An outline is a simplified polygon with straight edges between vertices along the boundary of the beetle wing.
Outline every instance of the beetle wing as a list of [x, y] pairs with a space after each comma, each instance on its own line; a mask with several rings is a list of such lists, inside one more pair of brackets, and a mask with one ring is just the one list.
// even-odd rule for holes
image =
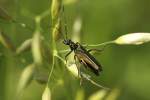
[[[85, 51], [85, 52], [82, 51], [81, 50], [77, 50], [75, 53], [75, 54], [81, 63], [82, 62], [84, 64], [84, 66], [88, 66], [96, 75], [99, 75], [99, 72], [102, 71], [102, 68], [101, 66], [98, 62], [91, 54]], [[86, 53], [85, 52], [86, 52]]]
[[94, 73], [97, 75], [99, 75], [99, 70], [94, 69], [91, 65], [83, 60], [82, 59], [82, 63], [86, 68], [89, 67], [93, 72]]

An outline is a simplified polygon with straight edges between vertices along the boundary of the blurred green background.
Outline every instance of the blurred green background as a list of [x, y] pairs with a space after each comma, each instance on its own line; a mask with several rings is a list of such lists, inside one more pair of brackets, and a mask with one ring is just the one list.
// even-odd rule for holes
[[[82, 43], [91, 44], [96, 44], [113, 40], [120, 36], [124, 34], [136, 32], [150, 32], [150, 0], [87, 0], [65, 0], [65, 15], [67, 20], [67, 24], [69, 29], [69, 36], [71, 36], [71, 31], [74, 21], [77, 16], [81, 16], [83, 24], [82, 29], [82, 35], [81, 39]], [[97, 77], [93, 76], [96, 81], [102, 85], [106, 86], [113, 90], [114, 88], [120, 90], [117, 96], [117, 100], [150, 100], [150, 61], [150, 43], [143, 44], [145, 45], [131, 46], [128, 45], [124, 46], [112, 45], [107, 48], [104, 52], [99, 55], [94, 56], [102, 63], [103, 67], [103, 71], [101, 75]], [[36, 16], [49, 9], [51, 4], [51, 0], [0, 0], [0, 7], [4, 8], [9, 14], [12, 17], [18, 21], [26, 24], [32, 28], [32, 31], [26, 28], [24, 28], [18, 25], [4, 20], [0, 20], [0, 29], [9, 36], [12, 40], [13, 44], [17, 47], [25, 40], [32, 37], [35, 26], [34, 20]], [[33, 62], [31, 52], [22, 53], [19, 57], [14, 56], [11, 51], [6, 49], [0, 43], [0, 100], [11, 100], [15, 97], [15, 93], [20, 75], [24, 67]], [[64, 74], [64, 85], [56, 88], [52, 93], [52, 100], [73, 100], [76, 98], [78, 91], [83, 92], [86, 99], [95, 92], [100, 89], [93, 85], [87, 81], [83, 82], [83, 86], [79, 86], [79, 81], [75, 78], [67, 75], [72, 75], [67, 73], [68, 74]], [[38, 82], [34, 81], [24, 90], [23, 96], [21, 100], [40, 100], [45, 87], [45, 85], [37, 83]], [[49, 30], [50, 25], [50, 15], [42, 20], [41, 27], [44, 32], [42, 33], [46, 38], [48, 42], [50, 38]], [[22, 61], [22, 57], [26, 59], [26, 61]], [[55, 73], [61, 76], [61, 73]], [[58, 67], [64, 67], [63, 65]]]

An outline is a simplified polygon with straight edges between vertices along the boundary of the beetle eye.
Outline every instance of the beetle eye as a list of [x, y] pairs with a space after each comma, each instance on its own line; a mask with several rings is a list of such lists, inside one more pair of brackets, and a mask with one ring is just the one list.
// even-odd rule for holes
[[66, 44], [66, 40], [64, 40], [63, 43]]
[[67, 45], [69, 44], [69, 41], [68, 40], [64, 40], [63, 43]]

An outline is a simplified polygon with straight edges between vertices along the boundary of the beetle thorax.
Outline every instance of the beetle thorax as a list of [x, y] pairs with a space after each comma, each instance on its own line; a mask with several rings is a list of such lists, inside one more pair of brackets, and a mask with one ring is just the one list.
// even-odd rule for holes
[[76, 50], [78, 46], [76, 43], [72, 42], [70, 42], [70, 46], [69, 44], [71, 50]]
[[78, 44], [73, 42], [73, 41], [69, 39], [65, 39], [63, 42], [64, 44], [69, 46], [71, 50], [76, 50], [78, 48]]

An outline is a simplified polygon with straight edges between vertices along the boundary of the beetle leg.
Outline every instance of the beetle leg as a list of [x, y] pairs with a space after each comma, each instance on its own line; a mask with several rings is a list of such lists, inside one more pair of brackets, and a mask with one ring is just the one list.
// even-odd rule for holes
[[102, 49], [91, 49], [86, 52], [89, 52], [94, 51], [98, 52], [102, 52], [104, 50]]
[[105, 45], [105, 47], [104, 45], [102, 49], [91, 49], [86, 52], [89, 52], [94, 51], [101, 52], [105, 50], [103, 49], [105, 49], [107, 45]]
[[72, 50], [66, 54], [65, 57], [66, 65], [67, 63], [67, 57], [71, 54]]
[[77, 58], [76, 60], [77, 56], [75, 54], [74, 56], [75, 62], [78, 72], [78, 76], [81, 77], [81, 74], [79, 65], [77, 63]]
[[84, 60], [80, 60], [80, 64], [81, 62], [85, 67], [86, 69], [87, 67], [88, 66]]
[[81, 87], [83, 80], [82, 75], [81, 74], [80, 85]]
[[[78, 75], [80, 78], [80, 85], [82, 85], [83, 78], [81, 72], [79, 65], [77, 63], [77, 58], [76, 60], [77, 56], [75, 55], [74, 54], [75, 63], [77, 67], [78, 71]], [[81, 62], [82, 64], [82, 60], [78, 60]]]

